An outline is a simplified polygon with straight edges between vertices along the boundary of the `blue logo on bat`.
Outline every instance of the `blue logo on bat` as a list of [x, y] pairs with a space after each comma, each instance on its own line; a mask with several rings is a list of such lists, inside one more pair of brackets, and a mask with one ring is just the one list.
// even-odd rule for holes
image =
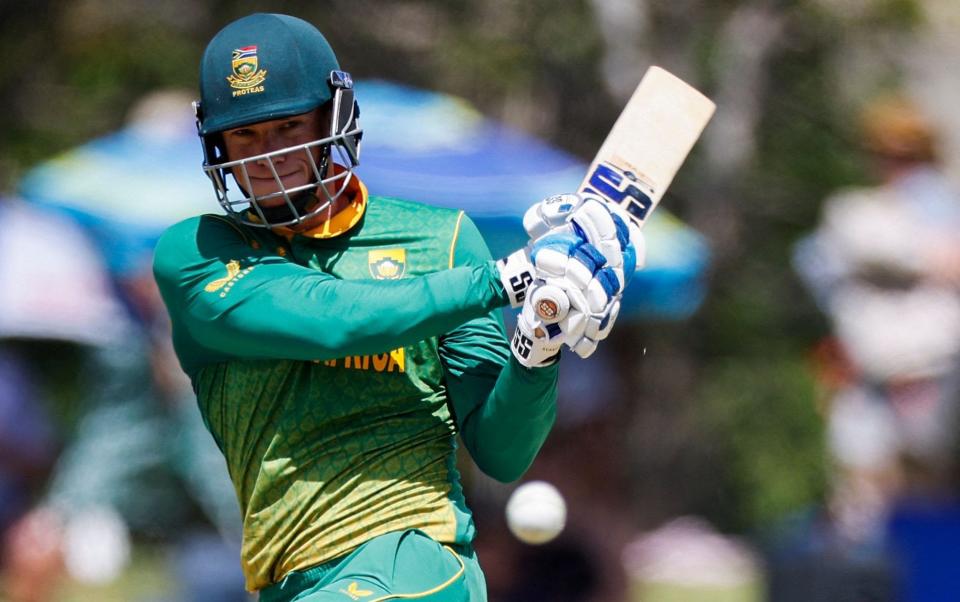
[[640, 180], [632, 172], [619, 170], [614, 166], [606, 162], [600, 162], [590, 176], [588, 183], [589, 187], [585, 192], [592, 192], [622, 207], [640, 223], [644, 220], [654, 204], [653, 200], [639, 187]]

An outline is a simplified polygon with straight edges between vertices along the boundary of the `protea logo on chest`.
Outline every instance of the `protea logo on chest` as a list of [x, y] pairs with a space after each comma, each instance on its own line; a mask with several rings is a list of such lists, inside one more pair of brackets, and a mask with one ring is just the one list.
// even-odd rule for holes
[[405, 249], [388, 249], [370, 250], [368, 253], [368, 265], [371, 276], [375, 279], [381, 280], [386, 279], [400, 279], [404, 274], [406, 266]]

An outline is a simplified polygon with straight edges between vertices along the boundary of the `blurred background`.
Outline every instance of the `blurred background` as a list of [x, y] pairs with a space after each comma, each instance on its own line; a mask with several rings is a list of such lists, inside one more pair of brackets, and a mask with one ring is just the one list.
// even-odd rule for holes
[[245, 600], [238, 564], [239, 517], [221, 457], [205, 430], [172, 353], [149, 270], [151, 247], [165, 226], [191, 214], [220, 211], [200, 164], [190, 107], [201, 49], [225, 23], [253, 11], [286, 12], [316, 23], [356, 80], [365, 136], [359, 172], [374, 192], [467, 208], [498, 255], [516, 245], [521, 211], [545, 195], [572, 190], [647, 66], [660, 64], [717, 101], [716, 115], [649, 226], [650, 265], [628, 290], [628, 308], [611, 337], [589, 361], [564, 358], [558, 426], [526, 478], [550, 480], [567, 497], [569, 525], [559, 538], [542, 546], [521, 545], [505, 528], [502, 509], [512, 487], [494, 484], [462, 462], [492, 600], [599, 601], [960, 600], [960, 507], [956, 500], [960, 324], [960, 68], [960, 6], [953, 0], [464, 0], [186, 1], [38, 0], [0, 3], [0, 48], [7, 73], [0, 96], [0, 598], [22, 602], [97, 600]]

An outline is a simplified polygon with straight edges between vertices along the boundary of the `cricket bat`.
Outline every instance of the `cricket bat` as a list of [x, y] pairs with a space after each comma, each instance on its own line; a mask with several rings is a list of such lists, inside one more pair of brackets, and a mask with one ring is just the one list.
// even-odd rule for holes
[[623, 208], [628, 216], [641, 228], [661, 199], [715, 111], [715, 104], [700, 92], [662, 68], [650, 66], [601, 146], [579, 188], [579, 192], [591, 194]]
[[[715, 111], [715, 104], [701, 93], [664, 69], [652, 65], [647, 71], [594, 158], [577, 192], [594, 196], [605, 202], [620, 206], [632, 221], [641, 228], [658, 204]], [[554, 323], [564, 319], [569, 309], [566, 294], [559, 288], [547, 285], [539, 288], [533, 298], [536, 313], [546, 323]]]

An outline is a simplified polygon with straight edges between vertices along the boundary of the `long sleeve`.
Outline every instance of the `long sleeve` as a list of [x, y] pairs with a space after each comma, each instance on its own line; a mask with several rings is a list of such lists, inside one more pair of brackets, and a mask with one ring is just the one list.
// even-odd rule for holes
[[438, 335], [507, 302], [493, 261], [395, 281], [345, 281], [255, 248], [234, 225], [213, 215], [183, 221], [169, 229], [160, 240], [155, 253], [154, 273], [173, 323], [175, 347], [188, 375], [201, 366], [230, 358], [320, 360], [345, 356], [375, 353]]
[[[440, 339], [440, 351], [448, 392], [458, 423], [462, 440], [476, 463], [485, 473], [503, 482], [515, 481], [528, 469], [544, 442], [555, 420], [556, 409], [558, 366], [530, 370], [517, 363], [509, 349], [499, 309], [460, 325]], [[454, 265], [482, 265], [489, 260], [490, 254], [478, 231], [469, 219], [463, 218], [453, 258]]]

